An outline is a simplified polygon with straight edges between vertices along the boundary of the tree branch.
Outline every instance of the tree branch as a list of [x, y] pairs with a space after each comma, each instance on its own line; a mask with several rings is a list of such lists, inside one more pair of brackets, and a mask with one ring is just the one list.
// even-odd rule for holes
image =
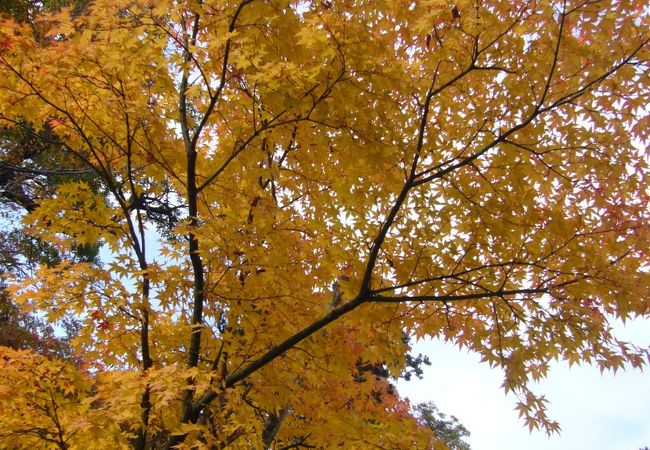
[[374, 294], [365, 300], [369, 303], [392, 303], [415, 302], [445, 302], [471, 300], [496, 297], [503, 297], [526, 294], [545, 294], [550, 292], [550, 288], [528, 288], [524, 289], [507, 290], [489, 291], [471, 294], [451, 295], [436, 295], [408, 296], [398, 296], [390, 297]]

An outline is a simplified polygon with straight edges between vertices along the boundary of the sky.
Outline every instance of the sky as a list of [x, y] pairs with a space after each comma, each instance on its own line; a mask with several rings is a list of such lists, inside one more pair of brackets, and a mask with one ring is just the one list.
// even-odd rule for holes
[[[562, 433], [548, 438], [544, 432], [537, 431], [529, 432], [514, 409], [516, 398], [511, 394], [506, 395], [501, 387], [502, 373], [480, 363], [478, 355], [466, 353], [449, 344], [423, 340], [414, 345], [414, 353], [422, 353], [430, 356], [431, 366], [425, 366], [423, 380], [399, 381], [398, 391], [414, 403], [434, 401], [442, 413], [456, 416], [472, 435], [466, 440], [474, 450], [636, 450], [650, 444], [650, 367], [643, 372], [629, 368], [623, 372], [601, 374], [597, 368], [588, 366], [573, 367], [560, 363], [553, 365], [549, 376], [533, 389], [537, 394], [544, 393], [550, 402], [548, 408], [549, 416], [560, 422]], [[650, 346], [650, 320], [638, 320], [616, 326], [617, 336], [630, 340], [638, 345]]]

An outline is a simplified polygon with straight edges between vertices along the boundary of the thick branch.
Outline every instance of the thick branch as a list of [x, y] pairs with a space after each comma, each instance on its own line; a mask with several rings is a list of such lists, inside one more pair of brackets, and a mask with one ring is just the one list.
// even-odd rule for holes
[[289, 409], [288, 407], [283, 407], [280, 411], [278, 416], [274, 413], [269, 415], [268, 421], [262, 433], [264, 446], [265, 449], [270, 449], [272, 444], [284, 421], [288, 413]]
[[[417, 167], [424, 143], [431, 100], [434, 95], [442, 90], [447, 83], [438, 89], [434, 90], [434, 85], [436, 81], [437, 69], [432, 83], [426, 95], [419, 126], [417, 143], [409, 175], [402, 188], [397, 198], [371, 246], [365, 270], [362, 278], [359, 296], [363, 298], [371, 289], [372, 275], [379, 252], [388, 233], [401, 207], [406, 199], [415, 179], [417, 171]], [[453, 79], [459, 79], [461, 74]]]
[[[364, 302], [364, 299], [358, 297], [344, 304], [339, 307], [332, 310], [326, 315], [285, 340], [281, 343], [267, 351], [263, 356], [237, 371], [232, 374], [225, 379], [223, 384], [226, 389], [232, 387], [239, 382], [285, 353], [299, 343], [347, 313], [355, 309]], [[195, 422], [203, 408], [212, 402], [219, 394], [213, 390], [208, 390], [198, 401], [194, 406], [191, 416], [191, 421]]]
[[365, 301], [372, 303], [392, 303], [415, 302], [444, 302], [470, 300], [497, 297], [502, 297], [526, 294], [542, 294], [549, 293], [549, 288], [530, 288], [526, 289], [504, 290], [482, 292], [470, 294], [452, 295], [447, 295], [399, 296], [390, 297], [379, 295], [372, 295]]

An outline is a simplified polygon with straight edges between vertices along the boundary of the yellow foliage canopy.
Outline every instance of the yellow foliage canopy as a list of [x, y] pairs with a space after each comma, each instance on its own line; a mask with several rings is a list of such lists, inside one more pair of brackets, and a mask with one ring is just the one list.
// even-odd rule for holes
[[[432, 336], [468, 348], [504, 371], [504, 387], [519, 396], [518, 408], [528, 425], [555, 432], [559, 426], [545, 415], [544, 400], [530, 391], [527, 384], [545, 376], [550, 360], [594, 363], [602, 370], [644, 365], [649, 353], [612, 336], [611, 321], [649, 315], [648, 103], [650, 96], [648, 10], [645, 1], [360, 1], [211, 0], [189, 1], [96, 0], [79, 15], [65, 10], [38, 18], [31, 26], [0, 22], [0, 119], [5, 126], [28, 122], [53, 128], [61, 146], [95, 172], [107, 194], [100, 195], [84, 184], [67, 184], [25, 219], [29, 232], [63, 249], [100, 241], [110, 250], [111, 260], [101, 267], [66, 262], [13, 285], [14, 300], [55, 320], [72, 313], [84, 323], [74, 346], [87, 365], [79, 368], [24, 352], [1, 350], [4, 378], [0, 387], [0, 438], [20, 448], [40, 441], [57, 448], [117, 448], [299, 448], [433, 448], [444, 445], [414, 419], [388, 379], [373, 372], [373, 366], [399, 376], [405, 365], [409, 337]], [[156, 213], [170, 217], [159, 252], [150, 249]]]

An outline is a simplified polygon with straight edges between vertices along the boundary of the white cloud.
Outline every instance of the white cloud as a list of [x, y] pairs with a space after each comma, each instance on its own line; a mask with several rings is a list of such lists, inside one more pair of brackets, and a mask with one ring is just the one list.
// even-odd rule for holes
[[[569, 368], [566, 364], [554, 364], [548, 378], [542, 381], [535, 391], [546, 395], [550, 401], [549, 415], [560, 422], [563, 433], [549, 437], [539, 430], [529, 433], [514, 410], [516, 399], [511, 395], [506, 396], [501, 388], [502, 376], [500, 372], [480, 363], [478, 356], [459, 351], [457, 347], [438, 342], [422, 341], [414, 347], [414, 353], [424, 353], [430, 357], [432, 365], [425, 368], [424, 379], [398, 383], [399, 392], [415, 403], [433, 400], [442, 412], [456, 416], [472, 434], [468, 441], [474, 450], [505, 450], [512, 449], [543, 450], [636, 450], [650, 443], [650, 379], [648, 373], [630, 369], [613, 374], [609, 373], [600, 374], [597, 368], [586, 366]], [[617, 335], [631, 340], [638, 345], [650, 345], [650, 321], [636, 320], [625, 327], [617, 326]]]

